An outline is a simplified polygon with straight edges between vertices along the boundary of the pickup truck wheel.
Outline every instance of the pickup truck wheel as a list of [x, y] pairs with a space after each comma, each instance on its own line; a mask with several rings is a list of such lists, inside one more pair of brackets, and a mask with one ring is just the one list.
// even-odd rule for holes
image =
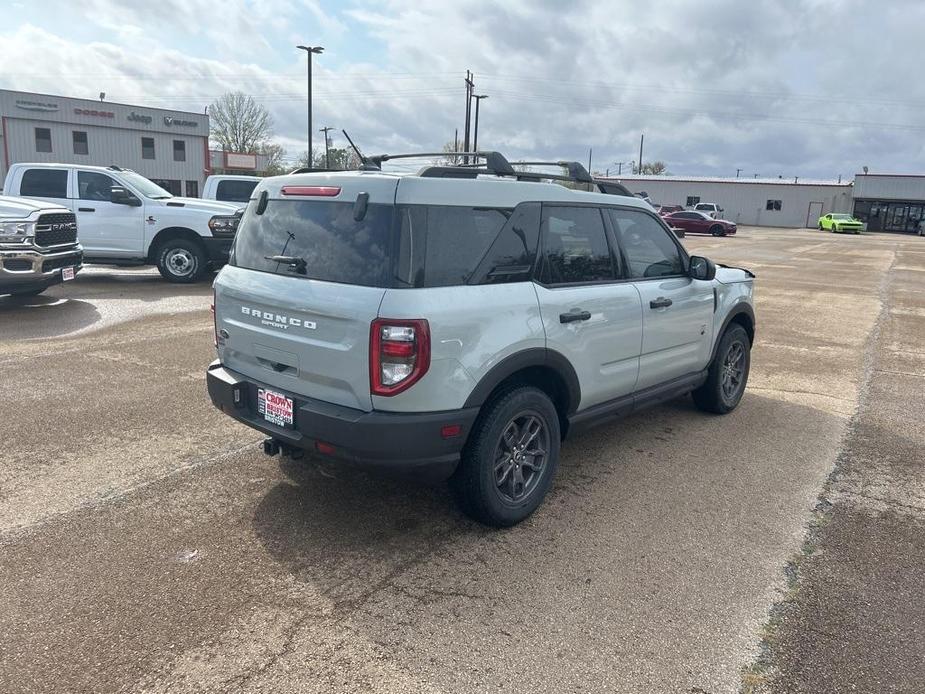
[[711, 234], [716, 237], [720, 236], [724, 236], [726, 235], [725, 231], [722, 227], [718, 225], [713, 225], [710, 229]]
[[460, 464], [449, 482], [464, 512], [479, 522], [496, 527], [508, 527], [517, 524], [533, 513], [543, 500], [551, 484], [557, 465], [561, 435], [558, 414], [551, 400], [544, 392], [532, 387], [519, 387], [500, 393], [485, 405], [465, 447]]
[[706, 382], [692, 393], [695, 404], [702, 410], [718, 414], [725, 414], [733, 410], [739, 403], [744, 392], [749, 374], [751, 344], [747, 333], [743, 327], [734, 323], [726, 330], [721, 339], [714, 358], [709, 368]]
[[200, 244], [186, 239], [179, 238], [165, 241], [159, 246], [156, 256], [157, 260], [156, 264], [161, 275], [170, 282], [179, 283], [193, 283], [200, 280], [207, 268], [207, 260], [206, 255]]

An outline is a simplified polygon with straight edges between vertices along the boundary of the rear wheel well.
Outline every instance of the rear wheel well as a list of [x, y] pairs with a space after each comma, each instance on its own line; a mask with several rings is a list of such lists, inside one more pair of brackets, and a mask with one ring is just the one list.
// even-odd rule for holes
[[571, 403], [569, 390], [565, 379], [553, 367], [537, 365], [526, 367], [513, 373], [497, 384], [486, 399], [486, 404], [503, 393], [518, 387], [527, 386], [534, 387], [542, 391], [552, 400], [559, 418], [561, 438], [565, 438], [568, 428], [568, 415], [578, 403]]
[[188, 228], [182, 227], [168, 227], [159, 231], [152, 240], [149, 247], [147, 259], [149, 263], [156, 263], [158, 250], [164, 242], [177, 239], [181, 239], [188, 240], [197, 244], [205, 250], [205, 247], [200, 235]]

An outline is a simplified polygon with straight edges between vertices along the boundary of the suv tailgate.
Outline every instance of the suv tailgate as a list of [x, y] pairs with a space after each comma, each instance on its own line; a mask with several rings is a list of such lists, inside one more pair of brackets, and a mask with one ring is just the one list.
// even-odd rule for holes
[[371, 410], [368, 357], [370, 324], [376, 317], [385, 289], [373, 287], [347, 285], [257, 272], [226, 266], [215, 283], [216, 329], [227, 331], [227, 336], [219, 339], [219, 356], [223, 365], [255, 380], [302, 397], [308, 397], [367, 411]]

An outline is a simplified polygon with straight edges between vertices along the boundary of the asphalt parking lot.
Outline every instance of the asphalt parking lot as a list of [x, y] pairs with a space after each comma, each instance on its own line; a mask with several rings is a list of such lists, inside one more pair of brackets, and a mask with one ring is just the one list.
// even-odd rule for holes
[[[0, 296], [0, 420], [0, 635], [0, 682], [4, 691], [185, 692], [272, 691], [313, 692], [736, 692], [742, 687], [780, 691], [839, 691], [844, 682], [865, 684], [859, 691], [900, 691], [864, 678], [888, 666], [913, 676], [922, 669], [922, 619], [909, 576], [884, 570], [892, 547], [913, 566], [925, 555], [922, 390], [925, 367], [925, 239], [887, 234], [848, 236], [811, 231], [743, 228], [735, 238], [686, 237], [686, 247], [719, 261], [756, 271], [758, 331], [749, 386], [740, 408], [727, 417], [707, 417], [683, 399], [567, 441], [553, 491], [532, 519], [508, 531], [487, 530], [459, 514], [445, 489], [368, 476], [327, 462], [281, 463], [258, 452], [261, 436], [214, 411], [205, 391], [204, 368], [213, 359], [210, 287], [167, 285], [153, 270], [88, 269], [74, 281], [29, 301]], [[818, 684], [831, 666], [826, 639], [841, 652], [840, 673]], [[896, 634], [885, 654], [864, 645], [876, 634]]]

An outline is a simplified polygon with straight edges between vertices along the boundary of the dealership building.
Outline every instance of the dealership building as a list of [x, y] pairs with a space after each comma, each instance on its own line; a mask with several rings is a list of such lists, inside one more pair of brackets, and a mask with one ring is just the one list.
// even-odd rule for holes
[[698, 203], [717, 203], [724, 211], [722, 217], [741, 225], [788, 227], [800, 227], [815, 226], [819, 217], [829, 212], [852, 213], [852, 186], [851, 182], [789, 178], [694, 177], [663, 175], [631, 175], [613, 179], [621, 182], [633, 193], [646, 195], [654, 204], [692, 207]]
[[106, 166], [117, 165], [131, 169], [154, 181], [175, 195], [199, 196], [205, 178], [211, 171], [211, 158], [208, 145], [209, 119], [206, 114], [161, 109], [25, 92], [0, 90], [0, 185], [11, 163], [48, 162]]

